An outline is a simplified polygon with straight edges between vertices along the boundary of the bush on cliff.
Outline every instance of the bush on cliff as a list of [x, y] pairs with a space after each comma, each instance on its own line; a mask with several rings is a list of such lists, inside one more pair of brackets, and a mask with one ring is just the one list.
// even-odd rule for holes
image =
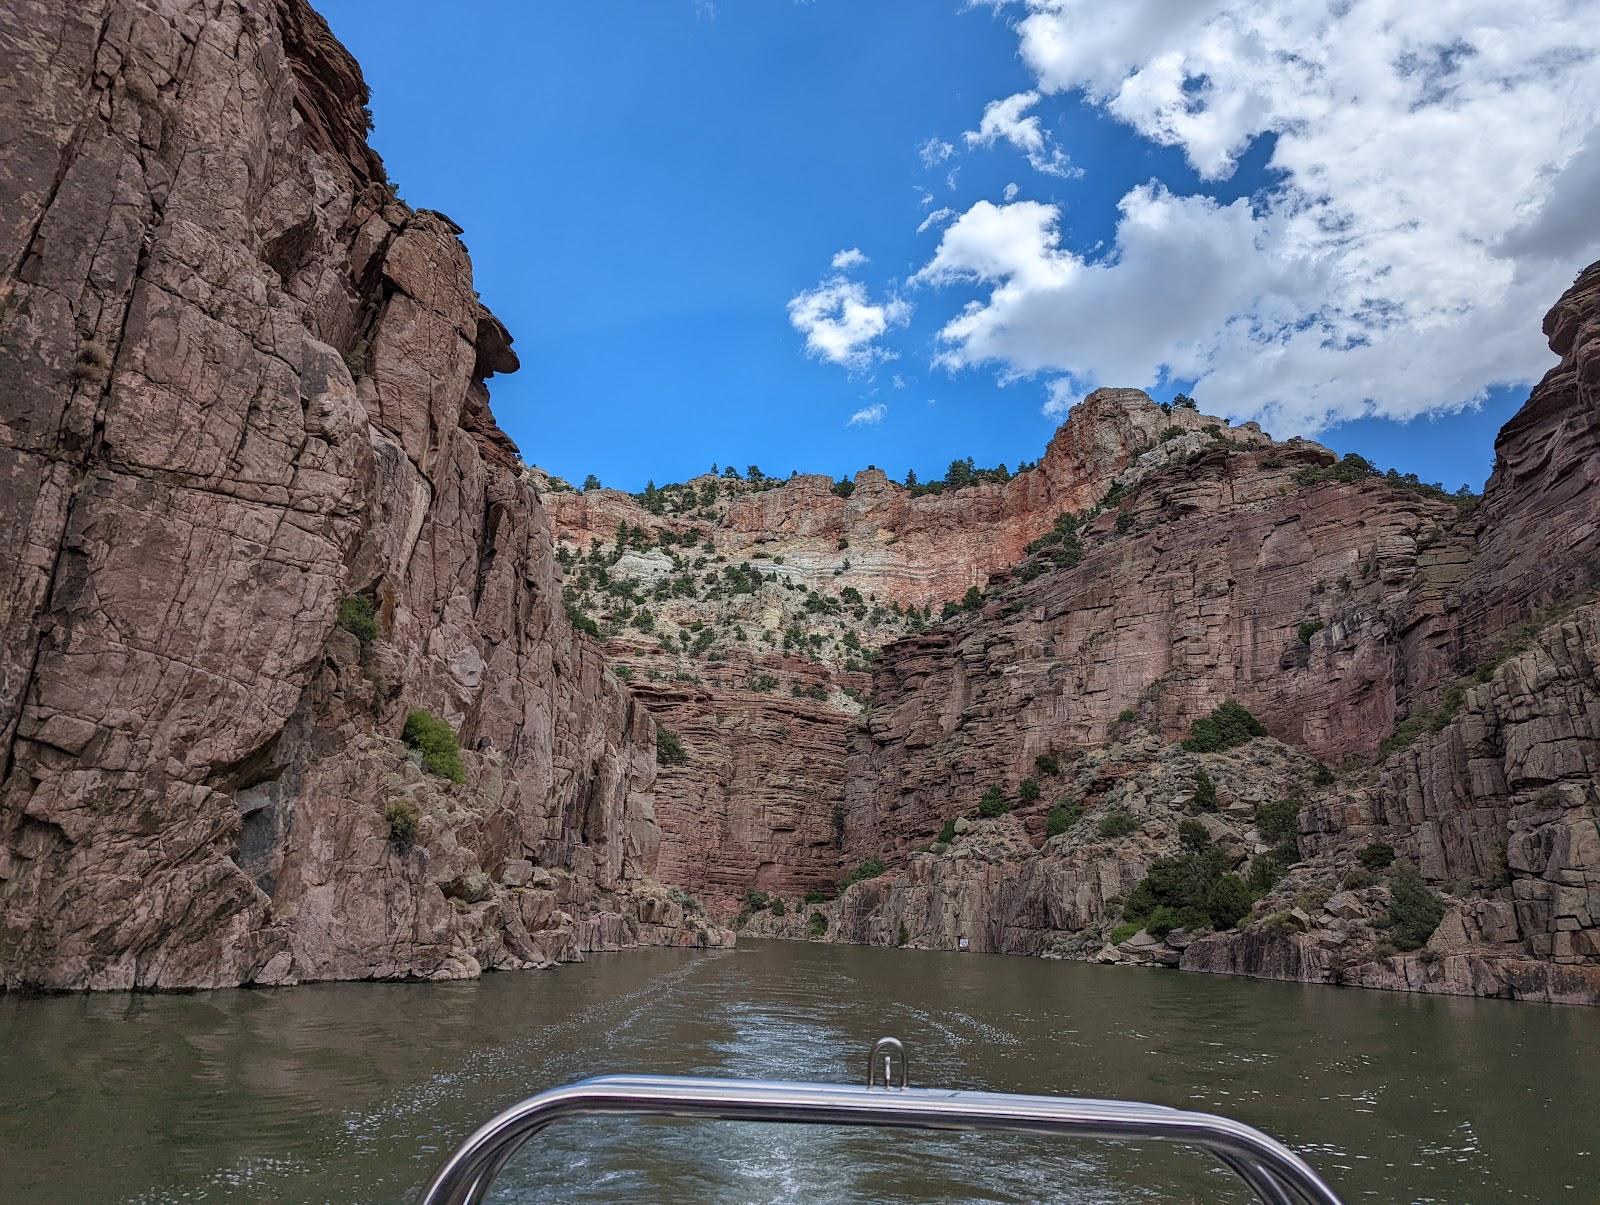
[[376, 638], [378, 632], [373, 598], [363, 595], [352, 595], [341, 600], [335, 626], [356, 636], [364, 647]]
[[1425, 944], [1443, 919], [1444, 907], [1442, 899], [1426, 886], [1415, 869], [1407, 866], [1396, 871], [1391, 878], [1388, 920], [1391, 942], [1398, 950], [1407, 951], [1419, 948]]
[[942, 826], [936, 838], [938, 842], [948, 844], [954, 841], [956, 834], [955, 822], [954, 819], [947, 819]]
[[1019, 798], [1024, 803], [1029, 803], [1039, 800], [1041, 793], [1041, 789], [1037, 779], [1027, 778], [1022, 781], [1019, 787]]
[[1078, 804], [1064, 802], [1052, 808], [1047, 819], [1047, 837], [1053, 837], [1066, 832], [1081, 818], [1082, 810]]
[[1301, 622], [1297, 629], [1297, 635], [1299, 642], [1303, 645], [1309, 646], [1312, 637], [1325, 626], [1324, 622], [1318, 619]]
[[1199, 852], [1209, 848], [1212, 843], [1209, 832], [1204, 824], [1196, 820], [1187, 818], [1179, 821], [1178, 832], [1181, 845], [1188, 850]]
[[885, 865], [879, 857], [873, 856], [863, 861], [843, 879], [840, 885], [841, 890], [848, 888], [856, 883], [881, 876], [885, 871]]
[[1194, 780], [1194, 792], [1190, 803], [1191, 810], [1197, 813], [1217, 812], [1219, 808], [1215, 782], [1205, 770], [1197, 770]]
[[804, 895], [803, 902], [808, 905], [819, 904], [827, 901], [829, 897], [827, 893], [818, 889], [810, 889]]
[[810, 934], [814, 937], [820, 937], [826, 935], [828, 924], [826, 917], [819, 911], [814, 910], [810, 915], [808, 926]]
[[457, 735], [446, 722], [426, 710], [418, 709], [408, 713], [402, 733], [404, 743], [421, 754], [424, 769], [458, 784], [465, 782]]
[[1131, 814], [1125, 808], [1118, 806], [1107, 810], [1100, 819], [1097, 826], [1097, 833], [1102, 838], [1115, 838], [1129, 835], [1135, 831], [1137, 824]]
[[1057, 756], [1051, 752], [1038, 755], [1035, 759], [1035, 767], [1038, 774], [1045, 776], [1055, 776], [1060, 774], [1060, 765]]
[[687, 759], [687, 753], [677, 733], [664, 727], [657, 727], [657, 748], [658, 762], [663, 765], [676, 765], [684, 763]]
[[409, 800], [400, 799], [391, 801], [386, 807], [384, 815], [388, 827], [390, 840], [402, 850], [408, 849], [414, 844], [419, 830], [421, 815], [416, 805]]
[[1140, 931], [1141, 925], [1136, 922], [1125, 922], [1113, 928], [1106, 937], [1111, 944], [1119, 944], [1134, 936]]
[[1206, 907], [1213, 927], [1219, 930], [1232, 929], [1250, 912], [1254, 899], [1246, 883], [1235, 874], [1229, 873], [1220, 876], [1207, 892]]
[[1011, 805], [1004, 797], [999, 787], [995, 786], [988, 789], [980, 800], [979, 809], [980, 815], [985, 818], [994, 818], [1005, 814], [1011, 810]]
[[1376, 870], [1383, 869], [1391, 865], [1395, 859], [1395, 852], [1392, 846], [1386, 843], [1375, 842], [1367, 845], [1360, 852], [1358, 857], [1363, 867], [1369, 870]]
[[773, 916], [778, 918], [782, 918], [786, 916], [787, 907], [785, 903], [781, 898], [773, 897], [770, 906], [770, 911]]
[[1298, 817], [1300, 805], [1296, 799], [1256, 804], [1254, 817], [1257, 829], [1263, 841], [1276, 846], [1298, 842]]
[[1230, 700], [1220, 705], [1207, 716], [1194, 721], [1191, 725], [1188, 737], [1181, 744], [1185, 751], [1196, 753], [1209, 753], [1218, 752], [1244, 744], [1256, 737], [1266, 735], [1266, 728], [1242, 705]]

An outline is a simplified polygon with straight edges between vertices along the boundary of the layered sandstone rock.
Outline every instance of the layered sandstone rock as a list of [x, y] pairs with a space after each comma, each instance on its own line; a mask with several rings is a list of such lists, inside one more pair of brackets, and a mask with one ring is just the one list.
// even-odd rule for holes
[[[301, 0], [24, 3], [0, 11], [0, 119], [11, 133], [0, 182], [0, 521], [18, 555], [2, 571], [7, 620], [0, 638], [0, 968], [7, 984], [53, 987], [188, 987], [360, 976], [459, 976], [673, 934], [676, 919], [643, 884], [659, 841], [652, 808], [653, 723], [563, 618], [547, 523], [486, 410], [485, 377], [516, 367], [503, 329], [475, 300], [466, 253], [448, 219], [398, 204], [364, 138], [366, 88], [355, 65]], [[466, 746], [464, 786], [421, 772], [396, 737], [410, 708], [443, 716]], [[377, 636], [364, 642], [334, 628], [342, 601], [358, 594], [376, 605]], [[399, 804], [417, 819], [414, 842], [385, 815]], [[721, 938], [691, 921], [691, 940]]]
[[[1112, 486], [1126, 488], [1168, 464], [1214, 448], [1256, 448], [1270, 443], [1254, 426], [1227, 431], [1221, 421], [1188, 409], [1164, 410], [1139, 390], [1100, 390], [1073, 410], [1038, 463], [1010, 479], [929, 494], [900, 486], [873, 468], [857, 474], [848, 498], [827, 477], [799, 476], [784, 481], [708, 475], [640, 497], [596, 488], [581, 493], [537, 470], [530, 472], [556, 527], [570, 605], [599, 623], [608, 656], [625, 669], [657, 719], [682, 739], [687, 759], [661, 767], [656, 794], [664, 836], [661, 873], [704, 897], [719, 916], [732, 916], [749, 890], [796, 894], [833, 885], [840, 872], [845, 804], [846, 750], [868, 684], [867, 660], [887, 643], [937, 624], [936, 609], [1016, 563], [1061, 514], [1091, 510]], [[1309, 444], [1301, 455], [1328, 458]]]
[[947, 817], [971, 806], [990, 785], [1012, 792], [1038, 756], [1104, 744], [1120, 725], [1137, 720], [1172, 741], [1196, 718], [1231, 697], [1259, 715], [1272, 734], [1333, 762], [1373, 746], [1393, 728], [1401, 703], [1394, 633], [1401, 627], [1420, 549], [1455, 518], [1455, 504], [1373, 481], [1298, 484], [1295, 476], [1332, 459], [1316, 445], [1291, 443], [1255, 449], [1218, 445], [1150, 469], [1117, 509], [1108, 509], [1085, 528], [1082, 561], [1034, 580], [1003, 582], [980, 612], [889, 647], [876, 665], [871, 721], [854, 737], [845, 846], [853, 855], [886, 854], [925, 841]]
[[[1600, 289], [1591, 267], [1550, 314], [1545, 327], [1561, 360], [1497, 440], [1498, 465], [1481, 504], [1472, 509], [1380, 477], [1330, 472], [1315, 445], [1214, 446], [1180, 458], [1149, 451], [1121, 475], [1122, 496], [1084, 527], [1082, 559], [1068, 568], [1003, 576], [978, 613], [888, 646], [876, 664], [871, 715], [853, 738], [843, 865], [880, 857], [891, 870], [812, 910], [831, 939], [950, 946], [958, 928], [976, 948], [1163, 963], [1191, 969], [1406, 989], [1600, 1004], [1600, 787], [1600, 705], [1595, 594], [1600, 410]], [[1119, 846], [1099, 849], [1078, 830], [1038, 846], [1038, 811], [980, 825], [981, 840], [922, 852], [943, 821], [968, 814], [986, 789], [1015, 801], [1038, 756], [1092, 765], [1097, 747], [1140, 725], [1171, 741], [1216, 703], [1231, 696], [1249, 706], [1276, 736], [1333, 763], [1352, 758], [1337, 781], [1314, 786], [1268, 771], [1265, 790], [1301, 802], [1300, 861], [1233, 932], [1102, 943], [1124, 892], [1185, 806], [1176, 796]], [[1443, 899], [1443, 919], [1421, 950], [1398, 951], [1388, 938], [1394, 898], [1387, 877], [1357, 865], [1366, 847], [1391, 846]], [[810, 934], [809, 921], [765, 917], [756, 929]], [[1209, 835], [1249, 846], [1238, 828]], [[1171, 755], [1148, 751], [1155, 768]]]

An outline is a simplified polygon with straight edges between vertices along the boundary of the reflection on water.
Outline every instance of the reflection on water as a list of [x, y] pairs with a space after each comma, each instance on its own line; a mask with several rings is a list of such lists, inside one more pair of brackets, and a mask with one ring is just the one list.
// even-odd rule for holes
[[[0, 1200], [397, 1201], [413, 1193], [457, 1140], [490, 1114], [543, 1087], [602, 1072], [650, 1072], [857, 1081], [871, 1040], [889, 1032], [907, 1041], [916, 1084], [1130, 1098], [1233, 1114], [1290, 1142], [1351, 1200], [1591, 1200], [1600, 1138], [1600, 1014], [1590, 1010], [1364, 992], [1011, 958], [756, 942], [725, 952], [642, 951], [596, 958], [586, 965], [451, 984], [348, 984], [175, 996], [0, 997]], [[931, 1135], [810, 1127], [599, 1119], [556, 1125], [507, 1168], [495, 1201], [1100, 1201], [1246, 1199], [1229, 1175], [1184, 1152], [1004, 1135]]]

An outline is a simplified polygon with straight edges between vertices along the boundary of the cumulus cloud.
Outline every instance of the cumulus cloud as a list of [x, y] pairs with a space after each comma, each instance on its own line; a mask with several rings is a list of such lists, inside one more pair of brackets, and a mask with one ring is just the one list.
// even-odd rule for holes
[[1047, 399], [1040, 410], [1045, 416], [1059, 421], [1065, 418], [1069, 411], [1083, 399], [1083, 392], [1071, 377], [1059, 377], [1047, 382]]
[[837, 274], [794, 296], [787, 305], [791, 325], [805, 336], [807, 355], [857, 371], [883, 360], [894, 359], [895, 353], [877, 343], [888, 330], [908, 324], [913, 309], [910, 303], [896, 296], [873, 302], [864, 285]]
[[1021, 190], [1015, 182], [1010, 182], [1005, 187], [1003, 191], [1003, 199], [1008, 202], [1014, 200]]
[[1066, 154], [1060, 147], [1052, 145], [1042, 127], [1039, 115], [1026, 112], [1038, 104], [1041, 95], [1036, 91], [1027, 91], [991, 102], [985, 107], [978, 129], [964, 133], [963, 138], [968, 147], [990, 147], [1002, 139], [1024, 153], [1030, 165], [1040, 172], [1063, 177], [1082, 175], [1081, 170], [1072, 166]]
[[838, 251], [832, 258], [831, 265], [835, 270], [845, 271], [868, 263], [868, 257], [858, 248], [850, 248]]
[[875, 425], [881, 423], [887, 412], [887, 405], [880, 403], [874, 403], [853, 413], [847, 421], [847, 426], [868, 425]]
[[1593, 220], [1600, 168], [1600, 30], [1591, 9], [1562, 0], [1380, 0], [1310, 5], [1294, 0], [1129, 0], [1111, 7], [1088, 0], [1029, 0], [1017, 34], [1038, 88], [993, 102], [969, 141], [1008, 141], [1028, 153], [1040, 94], [1075, 93], [1154, 143], [1179, 148], [1203, 180], [1225, 179], [1255, 139], [1272, 136], [1271, 187], [1226, 205], [1206, 195], [1182, 196], [1152, 180], [1121, 198], [1115, 237], [1104, 250], [1078, 255], [1062, 245], [1057, 208], [1032, 202], [977, 203], [945, 229], [938, 250], [914, 279], [925, 285], [972, 288], [973, 298], [940, 332], [939, 360], [952, 368], [992, 362], [1009, 377], [1042, 373], [1070, 379], [1058, 397], [1101, 384], [1151, 386], [1170, 376], [1194, 380], [1207, 408], [1304, 432], [1369, 412], [1403, 418], [1467, 405], [1493, 385], [1527, 382], [1549, 363], [1537, 319], [1583, 264], [1600, 255], [1600, 223]]
[[936, 137], [929, 137], [918, 147], [918, 154], [924, 168], [932, 169], [952, 156], [955, 152], [954, 145]]

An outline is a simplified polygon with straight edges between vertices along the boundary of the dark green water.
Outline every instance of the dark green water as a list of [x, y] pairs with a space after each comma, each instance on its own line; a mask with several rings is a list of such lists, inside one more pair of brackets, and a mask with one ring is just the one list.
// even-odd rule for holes
[[[455, 1141], [493, 1112], [541, 1088], [602, 1071], [635, 1071], [857, 1081], [871, 1039], [892, 1032], [908, 1042], [914, 1083], [1138, 1099], [1228, 1113], [1289, 1141], [1349, 1199], [1460, 1201], [1596, 1200], [1600, 1149], [1600, 1014], [1588, 1010], [1364, 992], [1022, 959], [781, 943], [752, 943], [730, 952], [643, 951], [597, 958], [585, 965], [443, 985], [350, 984], [177, 996], [0, 997], [0, 1201], [394, 1201], [408, 1199]], [[611, 1119], [558, 1124], [508, 1168], [496, 1201], [1086, 1201], [1243, 1199], [1231, 1178], [1194, 1153], [1005, 1136], [961, 1136]]]

